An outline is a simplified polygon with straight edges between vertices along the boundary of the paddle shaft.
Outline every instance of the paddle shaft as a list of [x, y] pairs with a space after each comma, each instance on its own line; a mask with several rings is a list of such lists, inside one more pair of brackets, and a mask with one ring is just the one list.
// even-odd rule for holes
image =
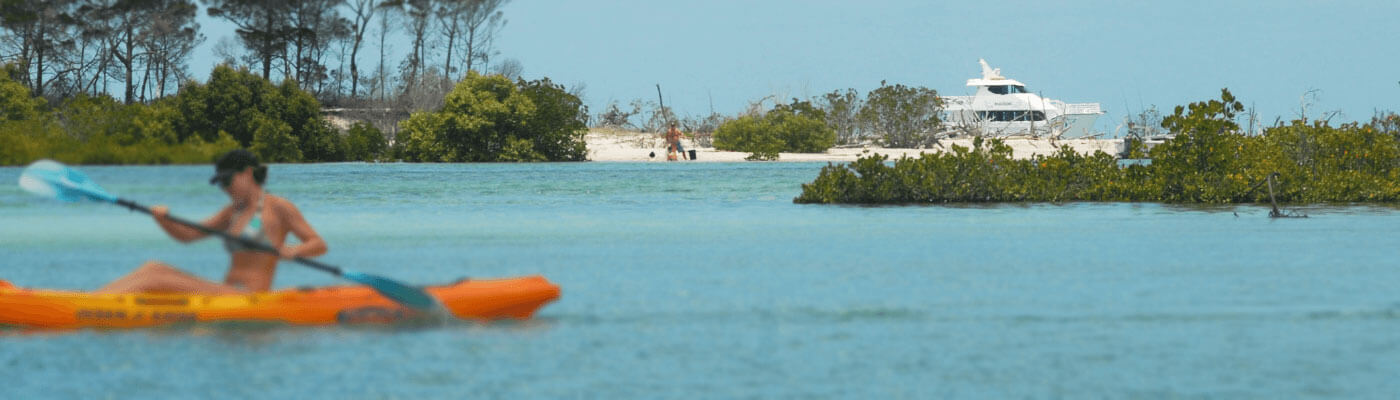
[[[280, 255], [279, 250], [267, 243], [254, 240], [220, 230], [212, 229], [199, 223], [167, 214], [165, 219], [200, 231], [204, 233], [217, 236], [226, 240], [232, 240], [238, 242], [247, 248]], [[343, 276], [343, 271], [338, 267], [326, 264], [310, 259], [302, 257], [296, 257], [291, 260], [307, 266], [331, 273], [338, 276]], [[150, 215], [154, 215], [148, 207], [127, 199], [118, 198], [114, 203], [134, 211], [138, 211]]]

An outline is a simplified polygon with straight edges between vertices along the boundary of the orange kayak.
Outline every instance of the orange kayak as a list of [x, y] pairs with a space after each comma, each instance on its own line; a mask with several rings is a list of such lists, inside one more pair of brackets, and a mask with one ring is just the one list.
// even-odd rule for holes
[[[286, 289], [263, 293], [242, 295], [136, 294], [97, 294], [69, 291], [20, 288], [0, 279], [0, 326], [49, 329], [100, 328], [136, 328], [166, 325], [224, 321], [280, 323], [298, 325], [389, 323], [414, 318], [420, 313], [391, 301], [366, 286], [344, 286]], [[540, 276], [485, 280], [466, 280], [424, 289], [456, 318], [478, 320], [530, 318], [538, 309], [559, 297], [561, 289]]]

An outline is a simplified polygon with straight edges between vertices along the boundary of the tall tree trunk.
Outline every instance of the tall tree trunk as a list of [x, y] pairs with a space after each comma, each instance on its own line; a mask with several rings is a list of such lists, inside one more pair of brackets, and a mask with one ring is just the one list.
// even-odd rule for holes
[[38, 45], [34, 47], [35, 69], [35, 77], [32, 91], [35, 97], [39, 97], [43, 96], [44, 80], [43, 82], [44, 60], [45, 53], [44, 48], [46, 41], [43, 21], [41, 20], [38, 25], [37, 37], [38, 41], [36, 42]]
[[[443, 71], [443, 75], [448, 81], [452, 80], [452, 57], [456, 33], [456, 29], [448, 29], [448, 38], [446, 58]], [[453, 24], [455, 25], [455, 20]]]
[[124, 70], [124, 104], [132, 104], [134, 100], [135, 87], [133, 75], [135, 54], [134, 35], [132, 23], [127, 23], [125, 29], [126, 39], [123, 44], [125, 51], [122, 55], [121, 59]]
[[352, 52], [350, 64], [350, 68], [352, 84], [351, 99], [359, 97], [357, 93], [358, 83], [358, 75], [357, 62], [355, 58], [358, 52], [358, 48], [354, 48]]
[[476, 30], [469, 30], [468, 35], [467, 42], [466, 67], [467, 71], [472, 71], [475, 57], [475, 36]]
[[270, 80], [270, 73], [273, 54], [271, 50], [272, 46], [272, 40], [274, 24], [273, 17], [269, 10], [265, 18], [265, 26], [263, 42], [263, 67], [263, 78], [269, 80]]
[[[302, 87], [302, 83], [306, 81], [305, 76], [305, 69], [303, 64], [302, 66], [303, 50], [305, 47], [305, 39], [303, 33], [298, 32], [294, 41], [296, 48], [293, 58], [290, 63], [294, 78], [300, 88]], [[304, 87], [303, 87], [303, 89], [309, 89]]]
[[387, 87], [386, 76], [384, 67], [385, 61], [385, 40], [387, 36], [388, 17], [381, 19], [381, 27], [379, 48], [379, 52], [378, 75], [379, 73], [378, 85], [380, 89], [381, 98], [381, 102], [387, 101]]
[[29, 69], [32, 60], [34, 47], [31, 35], [25, 33], [21, 43], [19, 57], [19, 71], [21, 71], [21, 83], [32, 89], [31, 81], [29, 74]]
[[148, 57], [147, 64], [147, 68], [143, 71], [142, 82], [141, 81], [140, 101], [144, 103], [147, 101], [149, 93], [148, 88], [149, 90], [148, 84], [150, 79], [151, 73], [151, 68], [149, 59]]

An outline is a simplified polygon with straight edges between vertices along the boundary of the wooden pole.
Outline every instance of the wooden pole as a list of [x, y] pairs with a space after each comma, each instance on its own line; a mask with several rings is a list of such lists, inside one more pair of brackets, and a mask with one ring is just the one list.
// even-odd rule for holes
[[664, 101], [659, 83], [656, 86], [658, 94], [658, 98], [660, 106], [660, 111], [663, 116], [663, 130], [669, 125], [669, 117], [667, 113], [664, 105]]

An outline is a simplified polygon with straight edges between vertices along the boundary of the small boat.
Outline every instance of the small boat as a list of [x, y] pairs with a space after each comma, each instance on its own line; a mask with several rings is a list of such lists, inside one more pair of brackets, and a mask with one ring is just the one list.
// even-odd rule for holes
[[1092, 130], [1096, 119], [1104, 113], [1099, 103], [1083, 103], [1073, 104], [1045, 98], [1028, 90], [1023, 83], [1002, 76], [999, 68], [993, 70], [985, 60], [979, 59], [982, 70], [982, 78], [967, 80], [967, 86], [977, 88], [974, 96], [944, 96], [943, 120], [946, 128], [941, 134], [950, 136], [1015, 137], [1019, 136], [1061, 138], [1079, 138], [1093, 136]]
[[[295, 325], [380, 324], [411, 320], [422, 317], [423, 313], [396, 303], [366, 286], [340, 286], [284, 289], [265, 293], [231, 295], [149, 294], [96, 294], [71, 291], [20, 288], [0, 279], [0, 326], [25, 329], [67, 329], [90, 328], [113, 329], [156, 327], [164, 325], [221, 322], [277, 323]], [[454, 283], [423, 288], [449, 313], [456, 318], [471, 320], [528, 319], [540, 308], [559, 297], [560, 289], [540, 275], [505, 279], [463, 280]]]

